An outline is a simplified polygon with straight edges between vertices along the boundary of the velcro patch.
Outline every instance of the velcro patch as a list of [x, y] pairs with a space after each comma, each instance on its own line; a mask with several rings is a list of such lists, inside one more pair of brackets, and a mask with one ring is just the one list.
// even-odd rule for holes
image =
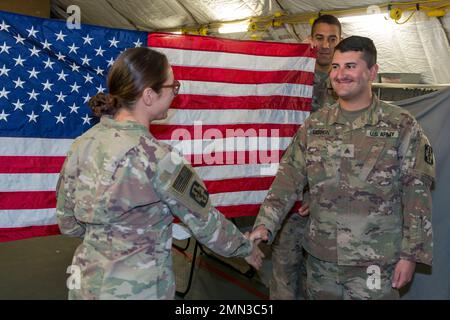
[[330, 130], [328, 129], [309, 129], [308, 132], [309, 135], [324, 136], [329, 136], [330, 134]]
[[190, 192], [190, 197], [203, 208], [208, 204], [209, 194], [205, 188], [196, 181], [195, 180], [191, 187]]
[[399, 133], [398, 131], [380, 130], [367, 130], [367, 134], [365, 134], [369, 137], [389, 138], [397, 138], [399, 137]]
[[193, 175], [193, 173], [185, 166], [183, 166], [183, 167], [178, 175], [175, 180], [172, 186], [176, 191], [182, 194], [184, 193]]
[[341, 147], [341, 156], [347, 158], [353, 158], [354, 156], [354, 152], [355, 148], [354, 144], [342, 144]]
[[426, 144], [425, 143], [425, 147], [424, 158], [425, 162], [429, 164], [429, 165], [433, 165], [434, 164], [433, 155], [433, 150], [431, 146]]

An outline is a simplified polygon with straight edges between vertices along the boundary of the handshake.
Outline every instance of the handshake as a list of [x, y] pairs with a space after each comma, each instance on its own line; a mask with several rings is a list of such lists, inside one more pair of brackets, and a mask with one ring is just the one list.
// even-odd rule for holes
[[262, 261], [265, 256], [258, 246], [261, 241], [267, 241], [269, 234], [268, 230], [266, 229], [264, 225], [260, 225], [250, 233], [251, 232], [246, 232], [244, 235], [245, 238], [253, 242], [253, 247], [252, 251], [249, 256], [245, 257], [245, 261], [258, 270], [262, 267]]

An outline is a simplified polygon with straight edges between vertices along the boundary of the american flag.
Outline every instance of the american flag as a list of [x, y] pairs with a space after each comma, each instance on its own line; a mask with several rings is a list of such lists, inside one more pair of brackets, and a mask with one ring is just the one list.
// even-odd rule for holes
[[0, 12], [0, 242], [51, 234], [58, 234], [59, 230], [56, 225], [55, 210], [56, 203], [55, 190], [58, 175], [67, 151], [73, 140], [94, 125], [96, 120], [91, 114], [87, 103], [92, 96], [99, 92], [105, 92], [107, 71], [119, 53], [126, 48], [145, 45], [147, 40], [147, 33], [104, 28], [84, 25], [79, 29], [68, 29], [65, 22]]
[[308, 45], [229, 40], [207, 37], [138, 32], [83, 25], [78, 29], [68, 29], [65, 22], [0, 12], [0, 242], [59, 233], [55, 217], [55, 186], [65, 156], [73, 140], [96, 123], [87, 105], [88, 99], [99, 92], [106, 92], [106, 75], [115, 58], [126, 48], [147, 45], [166, 54], [181, 85], [180, 95], [175, 99], [167, 119], [151, 125], [150, 130], [156, 138], [181, 150], [206, 183], [213, 204], [228, 217], [256, 215], [274, 177], [279, 157], [304, 119], [309, 115], [315, 59]]

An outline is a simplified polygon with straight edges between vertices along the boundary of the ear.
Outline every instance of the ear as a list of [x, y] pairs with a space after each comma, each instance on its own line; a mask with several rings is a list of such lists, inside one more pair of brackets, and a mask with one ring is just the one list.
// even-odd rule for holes
[[369, 70], [370, 70], [370, 81], [373, 82], [376, 80], [378, 71], [379, 70], [379, 66], [378, 64], [374, 64]]
[[152, 105], [156, 97], [156, 92], [151, 88], [145, 88], [142, 95], [143, 102], [148, 106]]

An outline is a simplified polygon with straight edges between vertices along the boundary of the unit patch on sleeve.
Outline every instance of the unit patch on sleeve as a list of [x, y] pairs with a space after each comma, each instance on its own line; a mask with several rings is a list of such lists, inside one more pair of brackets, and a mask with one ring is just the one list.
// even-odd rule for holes
[[425, 148], [424, 157], [425, 162], [429, 164], [429, 165], [433, 165], [434, 164], [433, 155], [433, 150], [431, 146], [427, 144], [425, 144]]
[[196, 181], [195, 180], [191, 187], [190, 192], [190, 197], [203, 208], [208, 204], [209, 195], [206, 189]]

